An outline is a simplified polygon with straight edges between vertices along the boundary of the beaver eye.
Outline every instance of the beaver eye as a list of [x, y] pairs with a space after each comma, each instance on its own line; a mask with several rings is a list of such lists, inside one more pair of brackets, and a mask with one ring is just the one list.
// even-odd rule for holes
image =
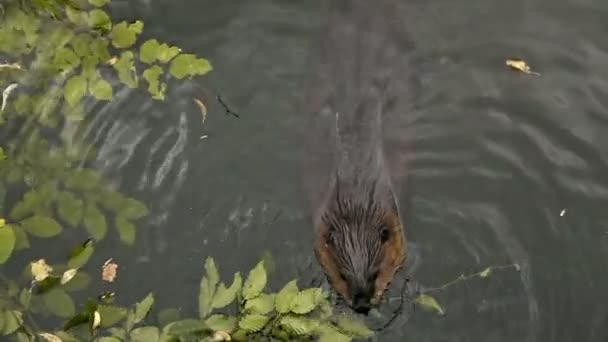
[[331, 244], [335, 239], [335, 228], [332, 226], [330, 226], [326, 234], [326, 243]]
[[390, 235], [390, 231], [388, 227], [384, 226], [382, 226], [380, 232], [381, 241], [384, 243], [389, 240]]

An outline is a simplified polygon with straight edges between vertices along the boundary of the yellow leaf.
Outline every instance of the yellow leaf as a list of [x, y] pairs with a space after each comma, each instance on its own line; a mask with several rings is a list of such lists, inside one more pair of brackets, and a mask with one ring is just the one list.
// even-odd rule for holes
[[527, 74], [532, 74], [540, 76], [540, 73], [532, 71], [531, 70], [529, 65], [525, 61], [521, 59], [517, 59], [513, 58], [514, 59], [507, 59], [506, 61], [506, 65], [514, 69]]
[[62, 342], [62, 341], [58, 336], [48, 333], [39, 333], [38, 335], [44, 339], [44, 341], [51, 342]]
[[485, 269], [478, 275], [482, 278], [484, 278], [488, 277], [491, 271], [492, 270], [489, 267]]
[[78, 270], [77, 268], [71, 268], [73, 269], [69, 269], [64, 272], [61, 279], [61, 284], [63, 285], [67, 283], [74, 278]]
[[443, 309], [436, 300], [436, 299], [430, 296], [425, 294], [420, 294], [415, 300], [416, 303], [427, 309], [429, 309], [437, 311], [440, 315], [444, 315], [445, 313]]
[[223, 331], [217, 331], [214, 333], [213, 340], [214, 341], [231, 341], [231, 337], [227, 332]]
[[92, 329], [94, 330], [98, 328], [101, 324], [101, 316], [99, 312], [97, 311], [94, 312], [94, 317], [92, 325]]
[[52, 271], [52, 267], [47, 264], [46, 263], [45, 259], [41, 259], [35, 262], [31, 262], [31, 272], [35, 280], [39, 282], [42, 281], [47, 278]]

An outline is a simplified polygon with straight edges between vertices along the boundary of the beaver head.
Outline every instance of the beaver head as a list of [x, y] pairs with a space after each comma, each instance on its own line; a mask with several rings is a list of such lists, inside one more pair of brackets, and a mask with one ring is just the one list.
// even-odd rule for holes
[[406, 257], [405, 240], [394, 194], [388, 186], [378, 186], [375, 182], [341, 185], [338, 180], [320, 210], [320, 220], [316, 223], [318, 232], [315, 248], [317, 258], [332, 287], [339, 293], [356, 312], [368, 314], [372, 304], [378, 303], [391, 281], [396, 271], [402, 266]]

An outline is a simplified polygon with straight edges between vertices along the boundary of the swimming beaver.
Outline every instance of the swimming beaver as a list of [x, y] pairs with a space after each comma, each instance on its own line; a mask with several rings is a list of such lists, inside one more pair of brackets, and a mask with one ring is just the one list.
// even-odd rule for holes
[[372, 305], [378, 303], [394, 276], [406, 261], [406, 244], [402, 224], [383, 145], [383, 122], [388, 112], [395, 113], [406, 96], [407, 71], [403, 49], [409, 47], [409, 42], [403, 39], [393, 7], [395, 0], [331, 0], [329, 23], [321, 49], [318, 73], [315, 78], [307, 101], [313, 114], [311, 132], [316, 136], [310, 143], [311, 148], [308, 163], [308, 183], [320, 187], [314, 202], [316, 209], [314, 223], [317, 230], [314, 254], [332, 286], [357, 313], [368, 313]]

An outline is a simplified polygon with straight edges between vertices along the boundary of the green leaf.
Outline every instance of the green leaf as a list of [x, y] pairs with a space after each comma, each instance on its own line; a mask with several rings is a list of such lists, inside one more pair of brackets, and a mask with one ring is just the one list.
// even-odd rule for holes
[[16, 236], [13, 228], [9, 225], [5, 225], [2, 227], [0, 227], [0, 264], [4, 264], [10, 257], [15, 247], [16, 240]]
[[8, 335], [14, 332], [22, 326], [23, 320], [22, 313], [18, 311], [14, 310], [3, 310], [5, 311], [0, 311], [0, 315], [3, 315], [4, 321], [4, 327], [3, 334]]
[[21, 221], [21, 225], [25, 231], [37, 237], [44, 238], [48, 238], [53, 237], [57, 235], [62, 232], [62, 227], [53, 219], [49, 217], [45, 216], [36, 215]]
[[204, 322], [200, 320], [194, 319], [187, 319], [179, 321], [170, 323], [165, 329], [171, 334], [177, 336], [193, 334], [202, 332], [208, 330], [208, 328]]
[[40, 203], [39, 195], [35, 190], [31, 190], [24, 194], [23, 199], [16, 204], [13, 208], [10, 213], [10, 217], [16, 220], [21, 219], [30, 214], [34, 212], [36, 208]]
[[137, 303], [135, 309], [134, 324], [136, 324], [142, 321], [148, 314], [154, 302], [154, 297], [152, 293], [149, 293], [141, 302]]
[[87, 274], [81, 271], [79, 271], [74, 277], [71, 281], [64, 285], [63, 284], [63, 289], [64, 289], [69, 292], [78, 291], [79, 291], [83, 290], [87, 288], [91, 282], [91, 277]]
[[134, 54], [130, 51], [124, 51], [120, 56], [120, 57], [117, 61], [113, 66], [114, 69], [117, 70], [119, 79], [121, 82], [131, 88], [136, 88], [138, 85], [138, 81], [134, 61]]
[[177, 47], [168, 45], [164, 43], [159, 46], [158, 51], [156, 58], [160, 63], [165, 64], [167, 63], [181, 52], [181, 51], [182, 50]]
[[136, 231], [134, 225], [123, 217], [119, 216], [116, 219], [116, 226], [118, 230], [119, 236], [122, 242], [126, 243], [128, 245], [133, 245], [135, 240]]
[[124, 341], [120, 338], [112, 336], [103, 336], [98, 339], [94, 341], [97, 342], [122, 342]]
[[139, 58], [142, 62], [147, 64], [151, 64], [155, 61], [158, 54], [160, 45], [156, 39], [150, 39], [145, 42], [141, 45], [139, 54]]
[[71, 189], [86, 191], [93, 190], [100, 184], [101, 178], [99, 174], [95, 170], [91, 169], [78, 169], [70, 171], [69, 176], [65, 181], [65, 186]]
[[97, 207], [94, 203], [88, 203], [85, 210], [84, 215], [84, 225], [89, 234], [97, 241], [102, 240], [105, 236], [107, 232], [107, 223], [105, 217]]
[[94, 57], [99, 61], [107, 62], [111, 58], [109, 51], [108, 52], [109, 41], [104, 38], [98, 37], [92, 41], [89, 48], [90, 48], [93, 57]]
[[93, 240], [88, 240], [83, 244], [82, 244], [77, 247], [70, 253], [67, 264], [69, 268], [79, 268], [85, 265], [88, 261], [92, 255], [94, 250], [94, 244]]
[[415, 302], [422, 306], [424, 308], [429, 310], [433, 310], [437, 311], [440, 315], [444, 315], [445, 313], [443, 309], [436, 300], [436, 299], [430, 296], [425, 294], [420, 294], [415, 300]]
[[374, 334], [364, 323], [359, 321], [352, 317], [347, 317], [346, 315], [342, 315], [338, 318], [337, 325], [341, 331], [355, 337], [363, 338], [367, 338], [373, 336]]
[[220, 279], [219, 272], [215, 263], [214, 259], [211, 257], [207, 257], [205, 261], [205, 266], [204, 264], [206, 275], [207, 277], [210, 285], [214, 292], [215, 292], [215, 288], [219, 282]]
[[72, 226], [78, 226], [78, 225], [82, 219], [84, 209], [84, 205], [82, 200], [78, 198], [73, 194], [69, 192], [62, 191], [58, 194], [57, 199], [57, 207], [58, 213], [60, 218]]
[[239, 328], [244, 330], [248, 332], [258, 332], [267, 324], [270, 319], [269, 317], [259, 314], [248, 314], [241, 319], [238, 324]]
[[222, 308], [230, 304], [236, 299], [237, 293], [241, 290], [242, 286], [242, 280], [241, 276], [239, 272], [235, 273], [232, 285], [228, 288], [222, 283], [218, 286], [213, 299], [211, 306], [217, 309]]
[[134, 220], [142, 218], [148, 214], [148, 210], [146, 206], [141, 202], [135, 199], [129, 198], [122, 203], [123, 208], [120, 212], [121, 216], [130, 220]]
[[87, 13], [74, 8], [70, 6], [65, 6], [66, 14], [68, 18], [69, 21], [77, 25], [78, 26], [84, 26], [87, 21]]
[[300, 336], [313, 334], [312, 333], [316, 330], [319, 325], [318, 321], [314, 320], [304, 317], [292, 315], [288, 315], [281, 318], [279, 324], [285, 329], [294, 334]]
[[331, 326], [326, 324], [321, 324], [317, 330], [319, 337], [319, 342], [349, 342], [353, 339], [351, 337], [343, 334], [338, 330]]
[[215, 287], [211, 286], [208, 278], [205, 275], [201, 280], [199, 290], [199, 296], [198, 300], [199, 308], [199, 316], [204, 319], [211, 311], [212, 307], [212, 303]]
[[133, 45], [136, 41], [137, 35], [141, 33], [143, 29], [143, 22], [139, 21], [139, 20], [132, 24], [129, 24], [125, 21], [120, 22], [114, 26], [110, 34], [111, 40], [112, 38], [112, 43], [115, 48], [127, 48]]
[[297, 284], [297, 280], [292, 280], [283, 287], [279, 292], [276, 297], [275, 301], [276, 311], [282, 314], [287, 313], [291, 311], [291, 305], [294, 299], [298, 294], [299, 290]]
[[205, 319], [205, 323], [208, 327], [210, 329], [214, 331], [224, 331], [230, 333], [236, 329], [237, 325], [237, 321], [236, 317], [230, 317], [225, 315], [219, 314], [215, 314]]
[[90, 81], [89, 86], [89, 91], [93, 97], [99, 100], [108, 100], [108, 101], [112, 99], [113, 93], [112, 87], [109, 82], [100, 77], [98, 77]]
[[157, 342], [160, 336], [160, 332], [158, 328], [153, 326], [145, 326], [134, 329], [130, 334], [131, 342]]
[[71, 298], [63, 289], [55, 287], [55, 288], [51, 290], [43, 295], [44, 302], [48, 310], [52, 313], [59, 317], [64, 318], [69, 318], [75, 315], [75, 307], [74, 303]]
[[174, 308], [168, 308], [170, 309], [165, 309], [159, 312], [158, 314], [158, 318], [159, 326], [163, 327], [172, 322], [178, 321], [180, 318], [180, 311]]
[[87, 55], [89, 56], [84, 56], [82, 62], [82, 75], [88, 79], [90, 81], [99, 78], [97, 70], [98, 60], [98, 59], [93, 56]]
[[174, 77], [178, 79], [182, 79], [186, 77], [191, 77], [197, 75], [203, 75], [207, 73], [212, 70], [212, 68], [209, 61], [203, 58], [197, 58], [196, 55], [190, 54], [181, 54], [172, 60], [170, 67], [170, 72]]
[[108, 305], [100, 305], [96, 308], [101, 317], [101, 328], [107, 328], [112, 326], [119, 322], [125, 318], [127, 314], [127, 310], [126, 308]]
[[24, 308], [28, 309], [30, 305], [31, 297], [31, 292], [30, 290], [26, 288], [27, 289], [22, 289], [19, 295], [19, 302]]
[[487, 267], [489, 268], [484, 269], [479, 275], [481, 278], [485, 278], [488, 277], [491, 272], [491, 268]]
[[24, 249], [26, 249], [30, 247], [29, 239], [27, 235], [21, 226], [14, 224], [13, 224], [9, 226], [11, 226], [14, 232], [16, 240], [15, 243], [14, 251], [18, 251]]
[[101, 28], [108, 31], [112, 28], [112, 23], [110, 18], [105, 11], [98, 9], [94, 9], [89, 12], [88, 19], [88, 23], [91, 28]]
[[97, 7], [101, 7], [107, 4], [110, 0], [88, 0], [88, 2], [92, 5]]
[[157, 65], [155, 65], [143, 71], [143, 77], [148, 83], [148, 90], [151, 95], [153, 99], [160, 100], [165, 100], [166, 85], [164, 82], [160, 82], [159, 78], [163, 71], [161, 67]]
[[322, 288], [309, 288], [298, 293], [293, 300], [291, 304], [291, 311], [298, 314], [306, 314], [314, 310], [320, 303], [323, 297]]
[[261, 314], [267, 314], [274, 310], [275, 296], [274, 294], [260, 294], [260, 295], [250, 300], [245, 303], [245, 309], [251, 312]]
[[259, 295], [266, 285], [267, 281], [267, 275], [265, 270], [263, 261], [260, 261], [250, 272], [247, 279], [244, 284], [243, 291], [243, 299], [248, 300], [254, 298]]
[[16, 99], [14, 104], [15, 110], [18, 114], [22, 115], [29, 114], [30, 111], [32, 106], [31, 102], [32, 102], [31, 98], [29, 95], [25, 94], [19, 94]]
[[83, 57], [88, 55], [90, 51], [89, 46], [93, 40], [92, 36], [86, 33], [80, 33], [73, 38], [70, 42], [76, 55], [79, 57]]
[[67, 80], [64, 87], [64, 98], [70, 106], [75, 106], [83, 98], [86, 93], [87, 89], [87, 82], [85, 77], [81, 75], [76, 75]]
[[73, 50], [67, 47], [61, 47], [56, 50], [53, 63], [54, 67], [61, 71], [70, 71], [79, 66], [80, 64], [80, 59]]

